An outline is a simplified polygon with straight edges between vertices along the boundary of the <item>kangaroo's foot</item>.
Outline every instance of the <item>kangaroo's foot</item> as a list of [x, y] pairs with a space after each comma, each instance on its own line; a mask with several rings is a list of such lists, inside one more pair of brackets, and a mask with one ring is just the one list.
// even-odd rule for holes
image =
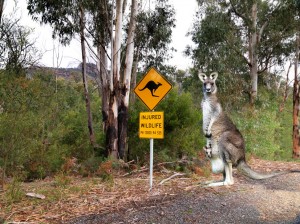
[[233, 185], [234, 183], [235, 182], [223, 181], [207, 181], [209, 182], [205, 182], [202, 186], [204, 188], [209, 187], [224, 186]]

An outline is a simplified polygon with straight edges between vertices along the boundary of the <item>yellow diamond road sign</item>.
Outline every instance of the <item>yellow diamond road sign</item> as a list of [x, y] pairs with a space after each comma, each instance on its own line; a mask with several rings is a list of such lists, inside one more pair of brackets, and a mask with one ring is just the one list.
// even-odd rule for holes
[[158, 104], [172, 88], [172, 86], [156, 69], [152, 68], [151, 68], [137, 85], [134, 90], [135, 93], [150, 110], [153, 110]]

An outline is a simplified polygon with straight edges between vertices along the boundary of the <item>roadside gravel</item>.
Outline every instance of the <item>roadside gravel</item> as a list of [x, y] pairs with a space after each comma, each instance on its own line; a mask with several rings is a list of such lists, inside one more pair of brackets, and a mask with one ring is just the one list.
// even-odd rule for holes
[[115, 224], [127, 223], [131, 224], [135, 223], [140, 224], [148, 223], [163, 224], [172, 224], [176, 223], [180, 224], [191, 223], [211, 224], [215, 223], [222, 224], [258, 223], [267, 224], [296, 224], [300, 223], [300, 173], [293, 173], [282, 176], [262, 181], [255, 181], [247, 179], [237, 174], [234, 174], [235, 184], [229, 187], [223, 187], [207, 188], [195, 187], [187, 191], [174, 195], [160, 195], [154, 196], [156, 194], [155, 189], [150, 193], [152, 195], [149, 200], [137, 203], [132, 203], [126, 210], [122, 210], [105, 214], [97, 214], [80, 217], [68, 222], [70, 224], [108, 223]]

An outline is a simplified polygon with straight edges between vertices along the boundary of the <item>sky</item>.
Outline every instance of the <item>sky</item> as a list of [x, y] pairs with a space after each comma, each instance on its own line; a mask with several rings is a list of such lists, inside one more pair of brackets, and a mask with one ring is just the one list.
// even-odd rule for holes
[[[39, 60], [40, 65], [52, 67], [76, 67], [81, 61], [81, 51], [79, 38], [74, 39], [69, 46], [64, 47], [58, 43], [58, 41], [52, 39], [52, 28], [48, 25], [42, 25], [38, 22], [33, 21], [28, 14], [26, 0], [17, 0], [17, 5], [15, 5], [15, 1], [11, 0], [6, 0], [4, 7], [4, 16], [21, 18], [20, 24], [35, 29], [31, 37], [34, 40], [36, 48], [40, 50], [42, 57], [40, 61]], [[192, 28], [193, 19], [195, 15], [197, 7], [196, 0], [170, 0], [169, 2], [173, 5], [176, 13], [176, 28], [173, 30], [171, 47], [173, 47], [178, 51], [173, 53], [173, 57], [169, 62], [169, 64], [173, 65], [180, 69], [184, 70], [192, 66], [192, 62], [191, 59], [184, 56], [183, 52], [187, 45], [192, 45], [191, 37], [186, 36], [187, 32]], [[17, 13], [12, 14], [14, 7], [17, 7]], [[88, 62], [93, 62], [92, 58], [90, 57]]]

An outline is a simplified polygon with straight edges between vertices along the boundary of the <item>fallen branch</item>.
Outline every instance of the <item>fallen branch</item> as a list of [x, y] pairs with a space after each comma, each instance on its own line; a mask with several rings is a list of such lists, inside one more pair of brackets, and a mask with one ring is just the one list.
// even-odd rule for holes
[[[186, 164], [189, 162], [186, 160], [180, 160], [178, 161], [168, 162], [164, 162], [156, 164], [153, 167], [154, 169], [161, 166], [173, 164]], [[143, 168], [141, 169], [132, 171], [125, 174], [120, 177], [124, 177], [137, 173], [145, 172], [149, 170], [149, 168]]]
[[45, 199], [46, 197], [44, 195], [35, 193], [26, 193], [26, 196], [40, 199]]
[[158, 185], [161, 185], [166, 182], [172, 179], [173, 178], [177, 177], [178, 176], [183, 176], [187, 174], [180, 173], [176, 173], [171, 176], [161, 181]]
[[149, 168], [142, 168], [144, 169], [140, 169], [129, 172], [121, 176], [121, 177], [125, 177], [133, 174], [138, 173], [144, 172], [149, 170]]

